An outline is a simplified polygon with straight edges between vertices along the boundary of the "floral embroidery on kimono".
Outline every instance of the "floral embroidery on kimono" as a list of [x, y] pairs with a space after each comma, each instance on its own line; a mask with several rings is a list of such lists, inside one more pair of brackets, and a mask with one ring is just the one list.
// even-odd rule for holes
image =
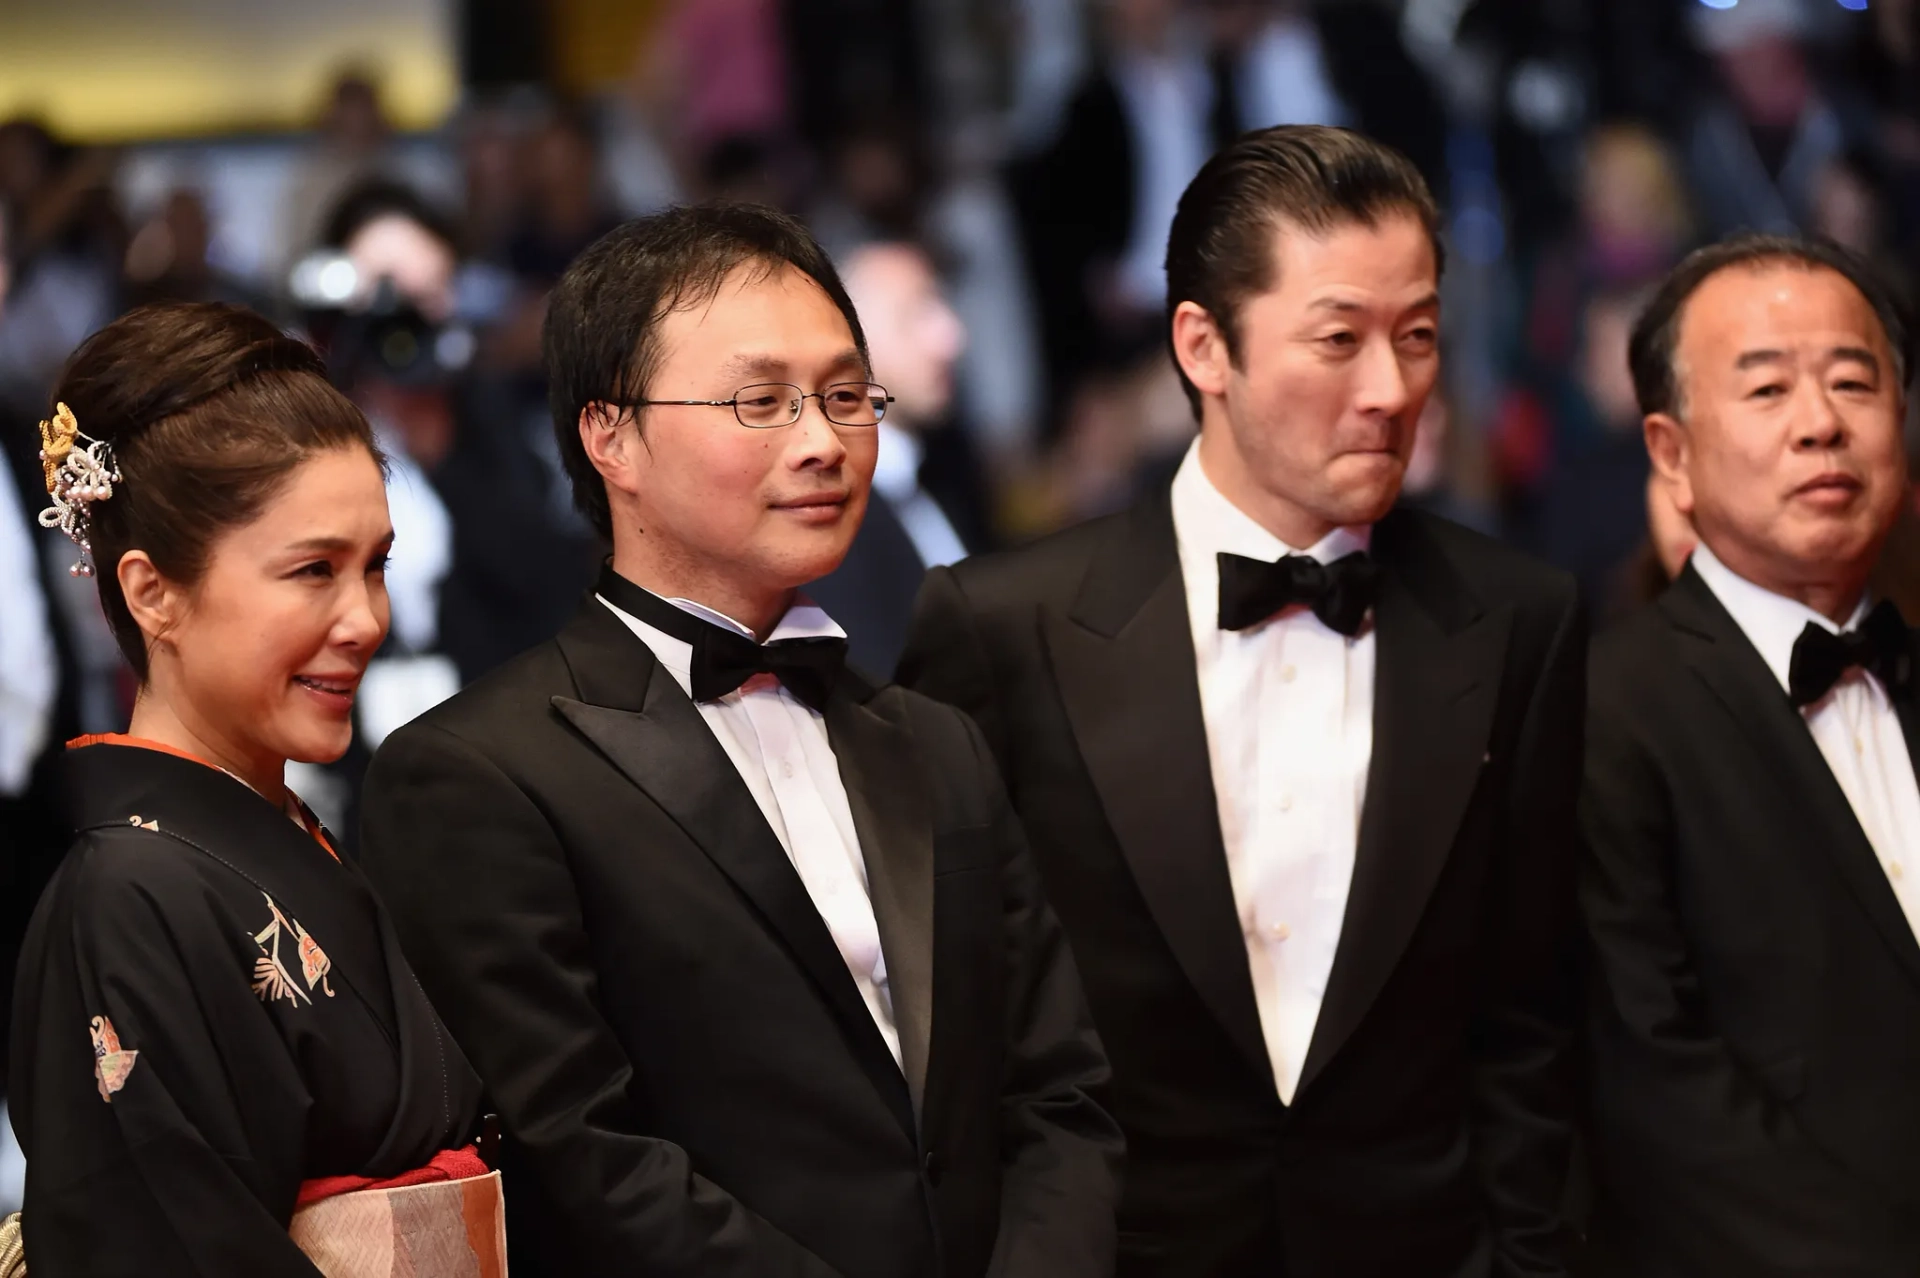
[[[268, 896], [264, 896], [272, 916], [268, 925], [252, 937], [261, 952], [255, 963], [251, 988], [266, 1004], [281, 998], [297, 1007], [302, 1000], [311, 1003], [313, 989], [317, 987], [329, 998], [335, 995], [327, 979], [332, 964], [317, 942], [298, 922], [287, 917]], [[295, 946], [306, 988], [302, 990], [282, 961], [280, 948], [283, 937]]]
[[136, 1061], [138, 1050], [122, 1050], [117, 1034], [108, 1018], [104, 1016], [91, 1017], [90, 1031], [95, 1059], [95, 1072], [98, 1090], [103, 1101], [111, 1103], [112, 1094], [122, 1089]]

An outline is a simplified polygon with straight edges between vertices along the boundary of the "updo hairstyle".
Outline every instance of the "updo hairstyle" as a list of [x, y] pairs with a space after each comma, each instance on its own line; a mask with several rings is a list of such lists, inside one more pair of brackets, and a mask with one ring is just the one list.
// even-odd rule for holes
[[129, 550], [144, 550], [164, 576], [189, 588], [199, 583], [218, 537], [255, 519], [306, 459], [324, 451], [359, 447], [384, 466], [364, 415], [327, 380], [322, 357], [254, 311], [224, 304], [186, 303], [146, 306], [129, 312], [90, 337], [69, 359], [51, 399], [70, 407], [83, 434], [110, 443], [121, 478], [110, 499], [92, 503], [87, 514], [101, 605], [121, 652], [143, 684], [148, 676], [148, 645], [127, 604], [116, 573], [119, 562]]

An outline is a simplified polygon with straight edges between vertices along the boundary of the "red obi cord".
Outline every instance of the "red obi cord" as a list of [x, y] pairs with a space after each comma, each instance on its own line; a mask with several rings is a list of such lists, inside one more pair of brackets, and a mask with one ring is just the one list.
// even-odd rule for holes
[[337, 1195], [371, 1189], [391, 1189], [433, 1183], [454, 1181], [488, 1175], [490, 1170], [478, 1154], [476, 1147], [470, 1145], [463, 1148], [441, 1151], [427, 1164], [384, 1180], [357, 1176], [334, 1176], [307, 1180], [301, 1184], [295, 1203], [296, 1210]]

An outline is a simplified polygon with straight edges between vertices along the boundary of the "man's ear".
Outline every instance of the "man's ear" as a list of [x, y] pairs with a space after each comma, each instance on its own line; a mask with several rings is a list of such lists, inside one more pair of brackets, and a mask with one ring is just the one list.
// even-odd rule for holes
[[1646, 446], [1653, 467], [1670, 486], [1675, 507], [1690, 518], [1695, 511], [1690, 478], [1691, 446], [1687, 428], [1677, 417], [1667, 413], [1651, 413], [1642, 420]]
[[1175, 358], [1182, 372], [1201, 394], [1219, 396], [1225, 395], [1231, 363], [1224, 334], [1206, 309], [1191, 300], [1179, 303], [1171, 318], [1171, 342]]
[[583, 408], [578, 419], [579, 436], [587, 458], [609, 487], [631, 495], [638, 493], [640, 477], [636, 449], [640, 448], [639, 423], [632, 410], [597, 401]]

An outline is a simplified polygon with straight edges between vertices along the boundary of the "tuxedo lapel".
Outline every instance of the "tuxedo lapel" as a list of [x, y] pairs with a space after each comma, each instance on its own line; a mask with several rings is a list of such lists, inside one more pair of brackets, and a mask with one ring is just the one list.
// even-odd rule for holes
[[1219, 825], [1189, 619], [1168, 495], [1137, 507], [1095, 559], [1069, 614], [1042, 609], [1043, 637], [1076, 743], [1145, 904], [1183, 971], [1233, 1041], [1262, 1076], [1271, 1073]]
[[932, 1024], [934, 896], [931, 810], [914, 742], [905, 726], [876, 712], [872, 699], [850, 696], [851, 679], [846, 679], [827, 706], [826, 721], [867, 871], [869, 893], [881, 939], [893, 1015], [901, 1047], [902, 1063], [916, 1117], [922, 1110]]
[[1510, 609], [1484, 611], [1414, 525], [1381, 522], [1373, 546], [1383, 572], [1374, 611], [1376, 657], [1373, 744], [1346, 913], [1328, 982], [1298, 1088], [1303, 1092], [1356, 1029], [1399, 962], [1446, 862], [1487, 755], [1512, 617]]
[[[1689, 666], [1723, 704], [1784, 791], [1798, 797], [1819, 834], [1805, 841], [1817, 843], [1909, 975], [1920, 983], [1920, 947], [1857, 816], [1805, 722], [1766, 663], [1691, 564], [1660, 601], [1661, 608], [1688, 641], [1683, 648]], [[1911, 752], [1914, 739], [1912, 710], [1903, 706], [1901, 716]]]
[[858, 1059], [912, 1133], [913, 1117], [898, 1068], [807, 890], [744, 782], [687, 694], [653, 656], [650, 650], [602, 605], [591, 600], [559, 640], [582, 698], [552, 697], [554, 708], [658, 807], [715, 863], [781, 940], [839, 1018]]

